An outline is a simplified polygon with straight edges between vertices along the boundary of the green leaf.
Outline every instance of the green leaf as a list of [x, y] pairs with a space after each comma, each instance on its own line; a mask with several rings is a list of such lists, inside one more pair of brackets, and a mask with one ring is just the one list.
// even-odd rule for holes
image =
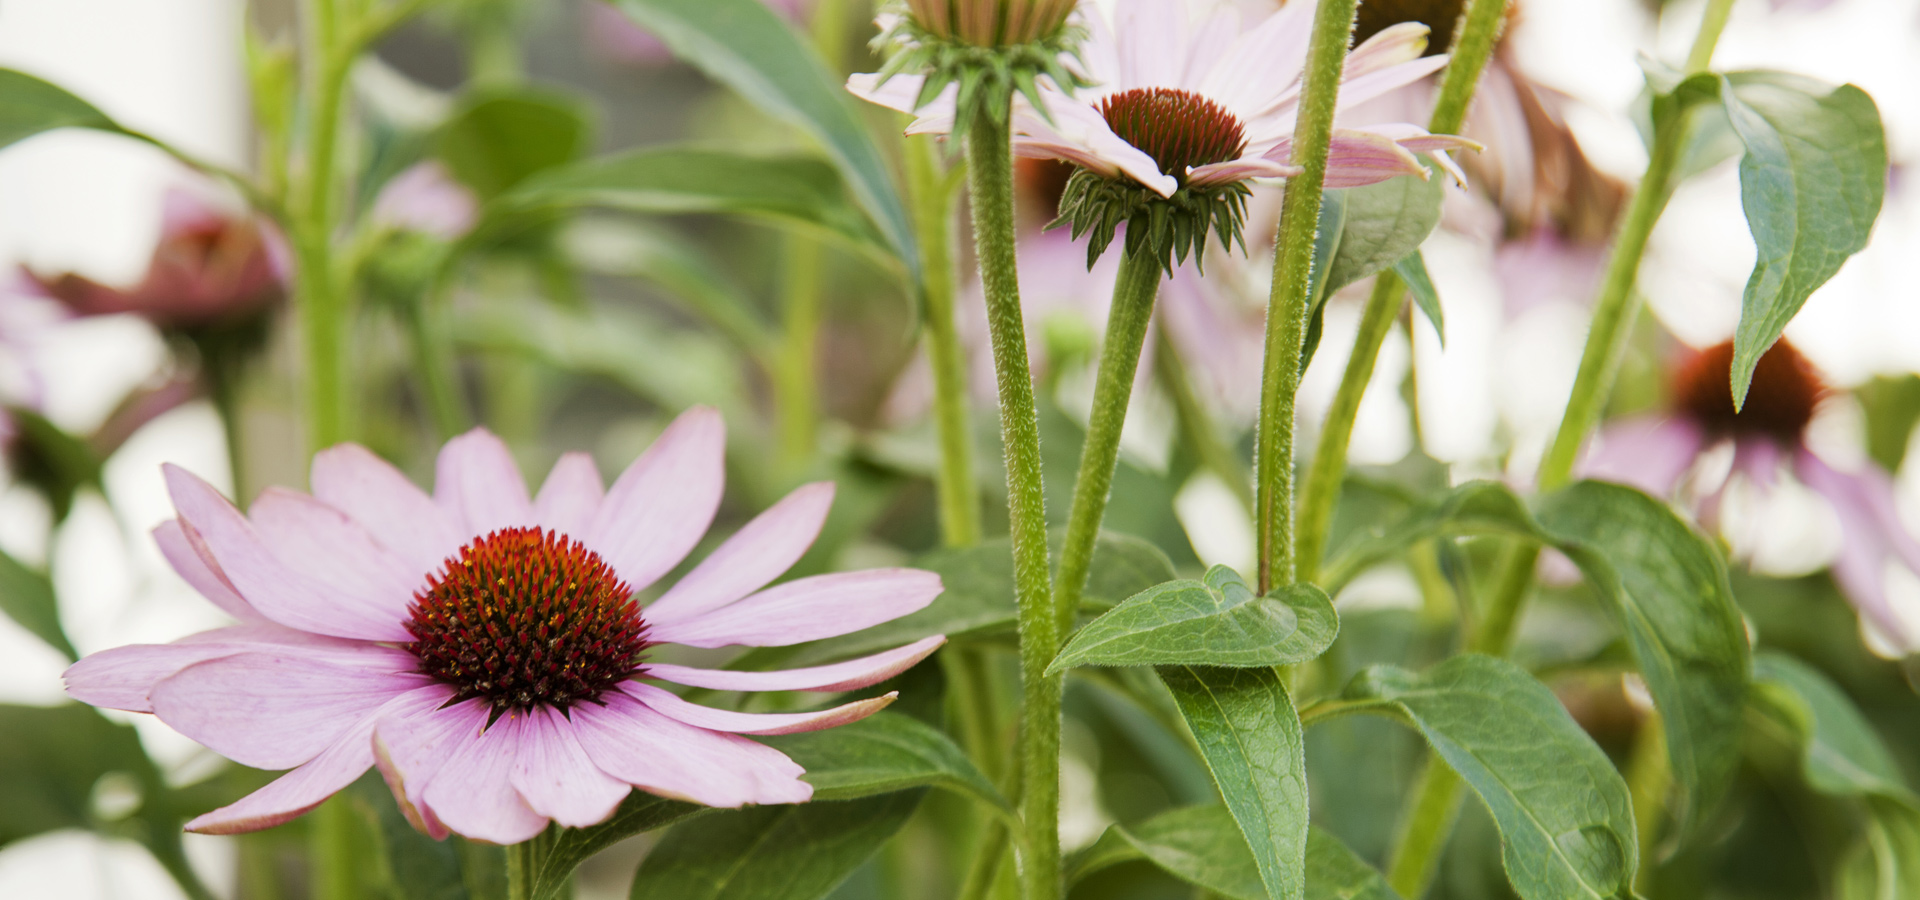
[[1896, 376], [1878, 375], [1853, 389], [1852, 396], [1861, 407], [1865, 417], [1867, 454], [1887, 472], [1898, 472], [1905, 459], [1915, 426], [1920, 425], [1920, 375], [1905, 374]]
[[1888, 158], [1880, 116], [1872, 98], [1854, 85], [1834, 87], [1812, 79], [1778, 72], [1754, 71], [1727, 74], [1720, 94], [1733, 129], [1746, 149], [1740, 168], [1743, 205], [1759, 256], [1745, 290], [1731, 376], [1736, 409], [1744, 402], [1754, 368], [1813, 292], [1835, 274], [1848, 257], [1864, 248], [1884, 198]]
[[499, 856], [499, 864], [504, 868], [504, 855], [497, 846], [469, 843], [456, 835], [439, 842], [413, 828], [401, 813], [386, 784], [377, 773], [368, 773], [346, 788], [357, 810], [363, 817], [377, 850], [372, 881], [377, 879], [396, 898], [408, 900], [483, 900], [487, 896], [474, 890], [467, 880], [465, 861], [469, 854], [491, 854]]
[[79, 655], [65, 634], [60, 621], [56, 594], [48, 576], [26, 566], [4, 551], [0, 551], [0, 610], [24, 628], [72, 660], [77, 660]]
[[502, 90], [484, 90], [467, 97], [440, 127], [434, 138], [434, 152], [454, 177], [485, 199], [496, 197], [538, 173], [574, 162], [586, 153], [591, 143], [591, 128], [584, 105], [575, 98], [549, 90], [518, 88]]
[[1638, 862], [1638, 847], [1628, 788], [1605, 754], [1569, 715], [1553, 693], [1524, 670], [1508, 661], [1477, 655], [1453, 657], [1421, 675], [1391, 666], [1373, 666], [1357, 675], [1344, 694], [1349, 701], [1378, 703], [1410, 721], [1427, 739], [1435, 752], [1479, 794], [1500, 830], [1503, 861], [1511, 884], [1524, 900], [1628, 897]]
[[1835, 894], [1838, 900], [1906, 900], [1920, 895], [1920, 812], [1907, 803], [1879, 796], [1868, 800], [1868, 823], [1864, 839], [1855, 847], [1839, 870]]
[[1407, 286], [1418, 309], [1423, 313], [1435, 330], [1443, 349], [1445, 345], [1444, 318], [1440, 298], [1425, 265], [1423, 255], [1417, 249], [1393, 265], [1393, 270]]
[[86, 441], [65, 431], [36, 411], [18, 406], [7, 408], [4, 414], [11, 419], [15, 434], [8, 451], [8, 459], [16, 480], [35, 489], [49, 502], [55, 522], [64, 521], [78, 492], [85, 488], [102, 489], [102, 459]]
[[0, 705], [0, 733], [8, 736], [0, 745], [0, 847], [35, 835], [64, 828], [104, 828], [108, 823], [97, 814], [93, 800], [96, 784], [111, 773], [122, 773], [136, 789], [152, 769], [132, 728], [111, 722], [89, 707], [72, 703], [54, 708]]
[[37, 77], [13, 69], [0, 69], [0, 149], [44, 132], [62, 128], [76, 127], [123, 133], [121, 126], [93, 105], [60, 87]]
[[926, 786], [940, 787], [973, 797], [1010, 816], [1013, 807], [948, 736], [915, 718], [892, 712], [881, 712], [858, 722], [823, 731], [764, 737], [761, 741], [782, 751], [807, 770], [802, 779], [813, 785], [815, 801], [850, 799]]
[[1787, 726], [1801, 749], [1804, 774], [1809, 785], [1822, 792], [1839, 796], [1879, 796], [1910, 801], [1914, 796], [1902, 781], [1896, 762], [1872, 726], [1842, 690], [1814, 668], [1783, 654], [1771, 652], [1758, 655], [1753, 664], [1756, 700], [1773, 719]]
[[1275, 900], [1297, 900], [1305, 895], [1304, 866], [1308, 826], [1308, 801], [1302, 725], [1280, 675], [1272, 668], [1233, 669], [1166, 665], [1158, 670], [1174, 697], [1253, 856], [1265, 893]]
[[[626, 838], [715, 811], [697, 804], [670, 800], [635, 789], [606, 822], [583, 829], [557, 829], [555, 840], [535, 874], [531, 896], [536, 900], [555, 900], [571, 888], [573, 871], [586, 859]], [[789, 807], [765, 807], [769, 809], [784, 809]]]
[[1347, 189], [1341, 235], [1326, 278], [1325, 291], [1328, 296], [1344, 287], [1386, 270], [1416, 251], [1438, 223], [1443, 192], [1442, 179], [1429, 171], [1427, 178], [1397, 177], [1372, 185]]
[[699, 247], [664, 230], [637, 223], [606, 218], [575, 222], [561, 233], [562, 244], [573, 261], [593, 271], [652, 282], [691, 313], [704, 319], [744, 350], [756, 354], [766, 353], [777, 341], [763, 314], [735, 281], [722, 272]]
[[881, 259], [891, 259], [865, 218], [849, 203], [841, 179], [832, 167], [809, 157], [757, 155], [705, 148], [657, 147], [596, 158], [541, 173], [494, 200], [486, 214], [494, 233], [531, 214], [592, 207], [650, 214], [726, 214], [768, 219], [810, 230]]
[[1317, 826], [1309, 834], [1306, 863], [1307, 871], [1307, 900], [1400, 900], [1381, 873], [1357, 855], [1338, 838]]
[[1210, 805], [1175, 809], [1130, 828], [1116, 826], [1114, 830], [1139, 854], [1180, 879], [1235, 900], [1269, 900], [1258, 866], [1231, 813], [1224, 806]]
[[729, 810], [680, 825], [667, 834], [642, 862], [629, 895], [638, 900], [667, 897], [676, 900], [813, 900], [827, 895], [901, 828], [918, 805], [925, 791], [902, 791], [868, 798]]
[[796, 126], [816, 139], [846, 180], [858, 202], [872, 216], [892, 253], [904, 262], [911, 280], [917, 282], [921, 271], [918, 253], [903, 205], [889, 177], [887, 167], [856, 113], [842, 84], [780, 18], [758, 0], [613, 0], [613, 5], [661, 39], [682, 60], [729, 87], [768, 114]]
[[1180, 580], [1160, 584], [1126, 600], [1076, 632], [1048, 669], [1050, 674], [1075, 666], [1191, 665], [1241, 667], [1292, 664], [1315, 658], [1331, 644], [1338, 631], [1338, 618], [1327, 595], [1312, 585], [1297, 584], [1257, 598], [1243, 579], [1229, 567], [1216, 566], [1207, 572], [1204, 581]]

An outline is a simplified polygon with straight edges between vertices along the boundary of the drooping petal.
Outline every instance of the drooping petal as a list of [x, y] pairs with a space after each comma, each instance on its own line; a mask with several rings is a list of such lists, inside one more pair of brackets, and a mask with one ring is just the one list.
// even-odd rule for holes
[[814, 576], [787, 582], [722, 608], [689, 619], [656, 626], [651, 633], [656, 640], [709, 648], [737, 644], [751, 646], [783, 646], [857, 631], [925, 608], [943, 590], [938, 574], [914, 569], [876, 569]]
[[1841, 552], [1833, 564], [1833, 576], [1863, 617], [1879, 632], [1909, 654], [1920, 649], [1920, 639], [1909, 618], [1900, 614], [1887, 587], [1888, 566], [1897, 564], [1920, 576], [1920, 542], [1908, 531], [1894, 504], [1894, 487], [1889, 476], [1871, 464], [1854, 474], [1836, 470], [1802, 447], [1793, 457], [1796, 477], [1828, 500], [1842, 525]]
[[150, 691], [162, 680], [195, 663], [255, 650], [276, 651], [295, 647], [304, 658], [329, 660], [352, 666], [372, 668], [386, 665], [397, 671], [409, 665], [408, 655], [401, 651], [362, 642], [325, 637], [262, 621], [193, 634], [168, 644], [137, 644], [108, 649], [83, 657], [62, 674], [69, 695], [89, 705], [151, 714]]
[[1413, 154], [1385, 136], [1364, 130], [1337, 128], [1333, 132], [1325, 184], [1328, 189], [1364, 186], [1404, 175], [1426, 178], [1428, 173]]
[[350, 784], [374, 764], [374, 754], [370, 738], [377, 720], [386, 715], [421, 715], [445, 700], [447, 691], [441, 686], [430, 686], [405, 693], [387, 702], [374, 714], [362, 718], [317, 757], [236, 802], [197, 817], [185, 824], [186, 831], [208, 834], [230, 834], [255, 831], [279, 825], [308, 812], [336, 792]]
[[719, 412], [709, 407], [696, 407], [680, 415], [666, 430], [614, 483], [588, 528], [586, 543], [606, 560], [634, 591], [643, 590], [680, 562], [705, 533], [717, 511], [724, 484], [725, 429]]
[[945, 635], [936, 635], [882, 653], [834, 664], [800, 669], [764, 671], [738, 671], [707, 669], [666, 664], [647, 664], [645, 676], [689, 686], [728, 691], [804, 691], [837, 692], [867, 687], [898, 675], [927, 657], [946, 641]]
[[277, 651], [256, 650], [195, 663], [160, 681], [150, 692], [153, 711], [164, 723], [226, 757], [256, 768], [288, 770], [315, 757], [354, 724], [394, 697], [429, 683], [427, 676], [313, 660], [294, 648]]
[[709, 730], [741, 734], [768, 735], [786, 734], [820, 730], [850, 723], [867, 717], [890, 705], [899, 695], [895, 692], [811, 713], [746, 713], [721, 710], [692, 703], [660, 688], [642, 683], [629, 682], [621, 687], [655, 711], [688, 725]]
[[846, 85], [849, 92], [862, 99], [897, 111], [927, 117], [945, 117], [950, 121], [955, 109], [958, 90], [957, 85], [950, 85], [926, 105], [916, 109], [914, 105], [925, 83], [924, 75], [900, 74], [887, 79], [883, 84], [878, 73], [858, 73], [849, 76]]
[[434, 500], [461, 524], [469, 537], [482, 536], [503, 528], [527, 526], [532, 520], [532, 510], [525, 483], [507, 446], [498, 437], [483, 429], [474, 429], [447, 442], [441, 450], [436, 465]]
[[362, 640], [404, 642], [412, 638], [385, 600], [346, 593], [286, 567], [268, 548], [241, 514], [207, 483], [173, 464], [162, 467], [173, 501], [182, 519], [192, 527], [187, 536], [199, 535], [218, 568], [247, 602], [269, 619], [300, 630]]
[[[437, 839], [445, 838], [448, 833], [444, 825], [424, 807], [423, 791], [450, 754], [443, 749], [460, 736], [477, 734], [487, 722], [491, 706], [481, 699], [469, 699], [450, 706], [437, 705], [425, 713], [411, 716], [378, 716], [372, 741], [376, 762], [403, 813], [415, 828]], [[451, 698], [453, 690], [445, 687], [445, 697]]]
[[527, 806], [536, 813], [567, 827], [586, 827], [605, 820], [631, 790], [631, 786], [604, 773], [593, 764], [577, 740], [574, 726], [564, 714], [546, 706], [530, 712], [522, 727], [519, 754], [510, 774], [511, 783]]
[[152, 535], [163, 556], [177, 573], [202, 596], [232, 616], [243, 621], [265, 621], [264, 617], [240, 596], [231, 583], [199, 549], [204, 546], [204, 539], [190, 539], [180, 519], [170, 519], [155, 528]]
[[645, 611], [646, 619], [655, 625], [681, 620], [732, 603], [765, 586], [796, 563], [817, 537], [831, 507], [835, 489], [832, 482], [818, 482], [800, 487], [744, 526]]
[[310, 497], [283, 488], [271, 487], [262, 492], [248, 513], [255, 532], [283, 565], [335, 590], [375, 604], [394, 620], [405, 620], [414, 592], [424, 585], [426, 573], [415, 570], [400, 557], [388, 551], [344, 513]]
[[469, 537], [454, 519], [396, 468], [367, 449], [356, 444], [342, 444], [316, 453], [309, 477], [314, 497], [350, 516], [382, 544], [399, 555], [422, 574], [437, 570]]
[[452, 737], [441, 750], [448, 756], [421, 792], [427, 809], [450, 830], [467, 838], [505, 845], [526, 842], [544, 830], [549, 820], [531, 809], [509, 781], [523, 744], [524, 715], [516, 713], [503, 715], [479, 735], [463, 732]]
[[696, 728], [660, 714], [622, 692], [610, 692], [602, 697], [607, 705], [578, 704], [570, 712], [580, 743], [599, 770], [651, 793], [717, 807], [738, 807], [748, 803], [767, 804], [804, 802], [812, 797], [812, 787], [798, 777], [805, 771], [779, 751], [743, 737]]
[[591, 455], [574, 452], [565, 454], [557, 461], [532, 504], [535, 524], [570, 536], [582, 536], [604, 497], [604, 487]]
[[1249, 178], [1274, 178], [1291, 177], [1302, 172], [1301, 168], [1258, 157], [1250, 157], [1225, 162], [1209, 164], [1194, 168], [1189, 172], [1188, 183], [1199, 185], [1231, 183]]
[[1638, 488], [1657, 497], [1671, 497], [1682, 477], [1694, 464], [1707, 439], [1699, 426], [1687, 420], [1658, 417], [1634, 417], [1609, 423], [1600, 430], [1576, 467], [1581, 477], [1617, 482]]
[[[1352, 50], [1346, 58], [1343, 69], [1341, 95], [1345, 95], [1347, 81], [1393, 66], [1421, 59], [1429, 44], [1430, 27], [1423, 22], [1409, 21], [1394, 24], [1377, 32]], [[1441, 61], [1434, 69], [1444, 66], [1446, 56], [1428, 57], [1437, 58]]]

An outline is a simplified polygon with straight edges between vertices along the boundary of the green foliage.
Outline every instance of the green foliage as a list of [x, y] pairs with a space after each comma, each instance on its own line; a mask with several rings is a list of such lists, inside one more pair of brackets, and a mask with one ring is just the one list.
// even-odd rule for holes
[[1185, 665], [1243, 667], [1284, 665], [1310, 660], [1326, 650], [1338, 632], [1338, 618], [1327, 595], [1312, 585], [1296, 584], [1257, 598], [1239, 574], [1222, 565], [1207, 571], [1204, 581], [1180, 580], [1163, 583], [1129, 598], [1076, 632], [1049, 668], [1050, 673], [1076, 666]]
[[1424, 260], [1413, 258], [1418, 271], [1402, 271], [1403, 264], [1415, 253], [1439, 221], [1443, 186], [1430, 167], [1427, 178], [1400, 177], [1358, 188], [1327, 190], [1323, 195], [1315, 239], [1315, 254], [1310, 276], [1308, 327], [1304, 342], [1302, 368], [1313, 359], [1323, 332], [1325, 301], [1343, 287], [1391, 268], [1415, 288], [1415, 298], [1439, 330], [1438, 299], [1425, 275]]
[[902, 827], [921, 801], [924, 791], [901, 791], [861, 799], [726, 810], [674, 827], [646, 857], [632, 883], [631, 896], [637, 900], [656, 898], [734, 900], [811, 900], [824, 896], [849, 876]]
[[470, 843], [455, 835], [439, 842], [414, 829], [402, 815], [382, 777], [370, 771], [347, 789], [364, 821], [369, 825], [377, 857], [376, 872], [363, 872], [365, 882], [376, 882], [392, 900], [488, 900], [490, 896], [477, 882], [484, 866], [470, 855], [492, 855], [494, 864], [504, 868], [504, 858], [499, 847]]
[[1302, 724], [1280, 674], [1272, 668], [1232, 669], [1167, 665], [1158, 669], [1190, 728], [1226, 804], [1252, 852], [1260, 880], [1272, 900], [1296, 900], [1304, 895], [1308, 821], [1308, 800]]
[[589, 857], [628, 837], [670, 825], [692, 817], [714, 812], [709, 808], [690, 803], [671, 800], [636, 790], [618, 807], [613, 816], [601, 824], [582, 829], [560, 829], [534, 875], [531, 896], [534, 900], [557, 900], [570, 888], [573, 871]]
[[814, 787], [814, 800], [850, 799], [926, 786], [941, 787], [971, 797], [1010, 816], [1013, 807], [953, 741], [935, 728], [909, 716], [883, 711], [858, 722], [828, 730], [762, 738], [764, 742], [784, 752], [807, 770], [803, 778]]
[[434, 137], [434, 151], [450, 173], [484, 199], [494, 198], [541, 172], [578, 160], [590, 147], [592, 130], [587, 111], [578, 99], [554, 91], [522, 88], [510, 90], [484, 90], [466, 98], [440, 127]]
[[1909, 374], [1900, 376], [1877, 376], [1854, 389], [1853, 396], [1862, 408], [1866, 421], [1867, 455], [1887, 472], [1897, 472], [1906, 458], [1908, 447], [1915, 427], [1920, 424], [1920, 375]]
[[842, 85], [779, 17], [757, 0], [611, 0], [614, 6], [657, 36], [681, 59], [731, 88], [766, 113], [799, 128], [818, 141], [859, 202], [872, 217], [892, 254], [902, 260], [912, 281], [920, 277], [920, 260], [903, 206], [883, 160], [856, 114]]
[[1392, 269], [1406, 285], [1412, 296], [1416, 306], [1433, 326], [1443, 348], [1445, 343], [1444, 317], [1439, 295], [1426, 268], [1423, 255], [1417, 249], [1392, 265]]
[[1628, 788], [1609, 760], [1546, 687], [1518, 666], [1500, 659], [1471, 654], [1455, 657], [1420, 675], [1390, 665], [1363, 670], [1346, 689], [1345, 701], [1403, 717], [1425, 736], [1435, 752], [1480, 796], [1500, 829], [1503, 861], [1511, 884], [1524, 900], [1628, 897], [1638, 864], [1638, 847]]
[[1250, 189], [1245, 181], [1210, 185], [1180, 184], [1171, 196], [1165, 197], [1123, 174], [1109, 177], [1081, 168], [1070, 178], [1059, 203], [1060, 216], [1050, 227], [1068, 224], [1075, 239], [1088, 235], [1088, 268], [1092, 267], [1109, 246], [1121, 224], [1127, 225], [1125, 252], [1128, 256], [1152, 258], [1170, 277], [1174, 266], [1192, 256], [1197, 269], [1202, 268], [1205, 244], [1210, 233], [1216, 237], [1222, 249], [1230, 253], [1236, 244], [1245, 253], [1243, 232]]
[[[1171, 874], [1214, 893], [1237, 900], [1269, 900], [1256, 863], [1241, 836], [1230, 812], [1221, 805], [1201, 805], [1174, 809], [1133, 826], [1113, 825], [1096, 843], [1073, 857], [1068, 877], [1071, 884], [1103, 868], [1138, 859], [1150, 860]], [[1331, 833], [1317, 827], [1309, 830], [1305, 860], [1305, 900], [1400, 900], [1380, 874]]]
[[1064, 23], [1032, 41], [990, 46], [944, 37], [924, 27], [914, 15], [901, 15], [892, 29], [873, 40], [872, 47], [892, 53], [878, 75], [882, 83], [898, 74], [925, 74], [922, 88], [916, 99], [916, 109], [934, 101], [947, 86], [957, 84], [951, 139], [957, 143], [964, 140], [970, 126], [983, 114], [1007, 108], [1017, 89], [1035, 109], [1047, 109], [1039, 93], [1037, 79], [1044, 76], [1066, 91], [1093, 86], [1064, 63], [1070, 56], [1077, 57], [1078, 45], [1087, 36], [1081, 25]]
[[34, 76], [13, 69], [0, 69], [0, 149], [47, 131], [71, 127], [88, 128], [112, 132], [124, 132], [120, 125], [91, 104], [60, 87]]
[[1879, 112], [1870, 96], [1852, 84], [1833, 87], [1809, 78], [1776, 72], [1752, 71], [1725, 75], [1720, 92], [1731, 125], [1746, 149], [1740, 168], [1743, 206], [1758, 249], [1758, 261], [1745, 289], [1731, 377], [1736, 409], [1744, 402], [1755, 365], [1814, 291], [1832, 277], [1849, 257], [1864, 248], [1884, 198], [1888, 158]]
[[0, 551], [0, 611], [71, 660], [77, 660], [79, 655], [66, 636], [60, 622], [57, 598], [51, 581], [47, 575], [28, 567], [4, 551]]
[[9, 407], [0, 413], [10, 420], [15, 434], [6, 450], [6, 461], [15, 479], [39, 492], [48, 502], [56, 521], [63, 521], [71, 510], [75, 498], [83, 489], [101, 490], [103, 459], [87, 442], [61, 428], [36, 411], [22, 407]]

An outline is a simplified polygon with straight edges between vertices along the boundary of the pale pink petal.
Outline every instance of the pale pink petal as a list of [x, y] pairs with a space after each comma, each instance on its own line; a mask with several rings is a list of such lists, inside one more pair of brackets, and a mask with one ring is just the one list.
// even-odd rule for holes
[[[478, 734], [487, 722], [492, 707], [481, 699], [469, 699], [450, 706], [437, 705], [423, 714], [404, 716], [378, 716], [372, 741], [376, 762], [404, 815], [417, 829], [437, 839], [445, 838], [448, 833], [444, 825], [425, 808], [422, 795], [425, 788], [450, 755], [445, 749], [457, 738]], [[453, 690], [442, 685], [449, 700], [453, 695]]]
[[186, 526], [178, 519], [170, 519], [155, 528], [152, 535], [163, 556], [180, 576], [201, 595], [229, 614], [244, 621], [264, 621], [264, 617], [241, 597], [224, 574], [217, 570], [209, 557], [200, 553], [205, 541], [190, 539], [185, 531]]
[[1296, 89], [1305, 61], [1314, 5], [1288, 3], [1247, 32], [1208, 73], [1197, 92], [1221, 102], [1245, 120], [1275, 111]]
[[1121, 91], [1152, 86], [1181, 87], [1180, 79], [1186, 67], [1188, 28], [1186, 12], [1182, 4], [1156, 0], [1119, 0], [1114, 15], [1114, 34], [1120, 67], [1112, 89]]
[[532, 520], [531, 504], [519, 469], [505, 443], [485, 429], [474, 429], [447, 442], [440, 452], [436, 466], [435, 501], [461, 524], [469, 536], [482, 536], [503, 528], [528, 526]]
[[1901, 519], [1894, 503], [1895, 489], [1886, 473], [1871, 464], [1856, 473], [1840, 473], [1803, 447], [1794, 456], [1795, 473], [1802, 482], [1829, 500], [1843, 528], [1840, 552], [1833, 565], [1833, 576], [1862, 615], [1869, 619], [1876, 630], [1900, 644], [1908, 653], [1920, 648], [1910, 626], [1893, 606], [1886, 581], [1889, 564], [1897, 563], [1920, 576], [1920, 546]]
[[341, 444], [315, 454], [310, 479], [314, 497], [349, 515], [380, 542], [422, 573], [435, 571], [468, 540], [475, 536], [467, 533], [423, 491], [390, 464], [360, 445]]
[[645, 609], [645, 618], [654, 625], [677, 621], [730, 604], [767, 585], [797, 562], [818, 536], [830, 509], [835, 490], [833, 482], [818, 482], [801, 487], [745, 525], [658, 600]]
[[1678, 486], [1681, 478], [1694, 464], [1705, 443], [1705, 436], [1698, 426], [1687, 420], [1649, 416], [1616, 420], [1601, 428], [1575, 468], [1581, 477], [1627, 484], [1658, 497], [1670, 497]]
[[590, 758], [601, 771], [653, 794], [719, 807], [737, 807], [747, 804], [799, 803], [811, 799], [812, 787], [798, 778], [804, 770], [780, 752], [746, 738], [690, 726], [656, 712], [622, 692], [610, 692], [602, 697], [606, 705], [578, 704], [570, 711], [576, 734]]
[[692, 703], [660, 688], [642, 683], [630, 682], [622, 685], [623, 689], [657, 712], [689, 725], [714, 731], [759, 735], [787, 734], [820, 730], [850, 723], [868, 717], [889, 705], [899, 696], [897, 691], [812, 713], [746, 713], [721, 710]]
[[927, 105], [916, 109], [914, 105], [925, 83], [923, 75], [905, 74], [895, 75], [883, 83], [877, 73], [857, 73], [849, 76], [846, 85], [849, 92], [862, 99], [900, 112], [925, 116], [952, 116], [957, 96], [957, 85], [950, 85], [934, 100]]
[[[1351, 51], [1344, 62], [1343, 82], [1386, 68], [1420, 59], [1428, 47], [1430, 29], [1425, 23], [1410, 21], [1395, 24], [1379, 31]], [[1434, 69], [1444, 65], [1446, 56], [1434, 56], [1441, 62]], [[1344, 98], [1345, 88], [1344, 82], [1341, 93]]]
[[1210, 164], [1194, 168], [1189, 173], [1189, 183], [1201, 185], [1227, 183], [1252, 178], [1278, 178], [1296, 176], [1303, 170], [1298, 167], [1284, 164], [1272, 160], [1256, 157], [1250, 157], [1237, 160]]
[[719, 412], [709, 407], [696, 407], [680, 415], [666, 430], [614, 483], [588, 528], [586, 543], [601, 555], [634, 591], [643, 590], [680, 562], [707, 531], [717, 511], [724, 484], [725, 427]]
[[1346, 111], [1421, 80], [1445, 66], [1448, 58], [1443, 55], [1415, 59], [1355, 77], [1351, 70], [1340, 86], [1337, 111]]
[[249, 523], [218, 492], [197, 477], [174, 465], [162, 467], [172, 498], [181, 517], [190, 527], [188, 538], [199, 535], [217, 567], [249, 603], [264, 616], [282, 624], [305, 631], [363, 640], [405, 642], [413, 639], [388, 603], [380, 598], [351, 595], [288, 568], [270, 552]]
[[603, 483], [590, 455], [576, 452], [563, 455], [556, 463], [533, 503], [533, 520], [542, 527], [570, 536], [582, 536], [604, 497]]
[[1195, 31], [1188, 47], [1185, 67], [1178, 80], [1177, 86], [1195, 91], [1207, 81], [1208, 74], [1225, 56], [1243, 31], [1243, 22], [1238, 10], [1222, 3], [1212, 11]]
[[372, 221], [386, 227], [415, 231], [447, 241], [456, 239], [471, 229], [477, 220], [478, 199], [472, 191], [454, 179], [442, 164], [433, 159], [413, 165], [389, 180], [377, 196], [369, 215]]
[[430, 686], [405, 693], [387, 702], [373, 715], [363, 717], [317, 757], [232, 804], [194, 818], [185, 825], [187, 831], [208, 834], [229, 834], [255, 831], [279, 825], [309, 811], [330, 796], [353, 782], [375, 762], [370, 738], [376, 721], [386, 715], [421, 715], [445, 700], [446, 690], [440, 686]]
[[376, 604], [395, 620], [406, 620], [414, 592], [425, 585], [427, 573], [413, 569], [400, 557], [387, 550], [343, 512], [310, 497], [279, 487], [268, 487], [253, 504], [247, 516], [260, 539], [284, 566], [341, 592]]
[[547, 706], [530, 712], [522, 727], [519, 754], [510, 774], [510, 782], [528, 807], [536, 813], [567, 827], [587, 827], [605, 820], [631, 790], [630, 785], [604, 774], [591, 762], [575, 736], [575, 726], [562, 713]]
[[1362, 130], [1336, 128], [1333, 134], [1325, 182], [1325, 188], [1357, 187], [1381, 182], [1397, 176], [1410, 175], [1424, 179], [1428, 177], [1428, 173], [1415, 156], [1385, 136]]
[[196, 663], [160, 681], [149, 694], [155, 714], [170, 726], [224, 756], [255, 768], [288, 769], [312, 759], [355, 723], [395, 696], [431, 683], [427, 676], [311, 659], [296, 647], [273, 651], [259, 649]]
[[912, 569], [878, 569], [815, 576], [787, 582], [722, 608], [686, 620], [653, 627], [652, 639], [701, 647], [715, 647], [736, 644], [751, 646], [783, 646], [857, 631], [925, 608], [943, 589], [936, 573]]
[[136, 712], [153, 712], [148, 695], [158, 682], [195, 663], [255, 650], [277, 651], [294, 647], [305, 658], [330, 661], [350, 666], [401, 671], [411, 666], [412, 656], [404, 651], [361, 642], [324, 637], [263, 621], [197, 633], [168, 644], [136, 644], [109, 649], [85, 656], [62, 674], [69, 695], [90, 705]]
[[450, 830], [465, 837], [503, 845], [522, 843], [543, 832], [549, 820], [531, 809], [515, 790], [510, 779], [520, 751], [525, 721], [522, 713], [506, 713], [479, 735], [464, 732], [453, 736], [441, 750], [448, 756], [421, 792], [427, 809]]
[[898, 675], [925, 659], [946, 641], [945, 635], [936, 635], [881, 653], [839, 663], [801, 669], [760, 671], [738, 671], [707, 669], [666, 664], [647, 664], [644, 676], [689, 686], [727, 691], [803, 691], [838, 692], [867, 687]]

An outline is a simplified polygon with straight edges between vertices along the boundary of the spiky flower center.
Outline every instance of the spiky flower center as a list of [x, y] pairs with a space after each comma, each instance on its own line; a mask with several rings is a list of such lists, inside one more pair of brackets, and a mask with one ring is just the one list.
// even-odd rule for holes
[[1136, 88], [1106, 96], [1100, 101], [1099, 110], [1114, 133], [1155, 160], [1162, 172], [1184, 181], [1190, 168], [1237, 159], [1244, 151], [1247, 144], [1243, 122], [1212, 100], [1191, 91], [1168, 88]]
[[1358, 6], [1353, 41], [1355, 47], [1389, 27], [1407, 22], [1417, 22], [1425, 24], [1430, 28], [1428, 45], [1423, 55], [1435, 55], [1446, 52], [1451, 44], [1454, 31], [1463, 13], [1466, 0], [1361, 0]]
[[1693, 354], [1676, 370], [1673, 387], [1676, 407], [1711, 433], [1723, 436], [1763, 436], [1789, 443], [1800, 440], [1827, 388], [1811, 363], [1785, 340], [1779, 341], [1758, 361], [1744, 406], [1737, 414], [1733, 405], [1729, 376], [1733, 354], [1732, 342], [1724, 342]]
[[407, 629], [416, 639], [406, 647], [419, 659], [420, 671], [456, 688], [458, 699], [485, 698], [498, 710], [524, 710], [544, 705], [564, 709], [577, 702], [589, 701], [636, 673], [647, 645], [647, 628], [632, 593], [598, 554], [558, 533], [537, 528], [507, 528], [476, 539], [459, 549], [415, 596]]

